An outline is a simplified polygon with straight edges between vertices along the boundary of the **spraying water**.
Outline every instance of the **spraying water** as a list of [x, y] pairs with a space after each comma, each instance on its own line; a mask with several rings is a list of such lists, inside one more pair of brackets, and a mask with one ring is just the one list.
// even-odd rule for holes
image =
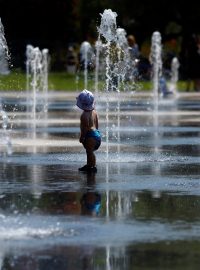
[[49, 50], [47, 49], [43, 49], [42, 52], [42, 78], [41, 76], [42, 82], [42, 87], [44, 98], [43, 106], [43, 110], [46, 116], [48, 109], [48, 77], [49, 61]]
[[84, 88], [87, 89], [88, 89], [88, 70], [89, 68], [92, 64], [94, 56], [94, 53], [92, 47], [90, 43], [86, 41], [85, 41], [81, 44], [80, 51], [80, 59], [81, 65], [83, 69], [84, 73]]
[[[128, 68], [130, 65], [130, 57], [126, 35], [126, 31], [122, 28], [117, 28], [116, 32], [117, 36], [117, 42], [121, 49], [118, 53], [118, 61], [119, 59], [118, 68], [119, 73], [118, 76], [118, 86], [120, 83], [121, 82], [123, 86], [123, 88], [125, 88], [124, 81], [125, 81], [125, 77], [128, 72]], [[117, 143], [118, 148], [117, 150], [118, 154], [118, 158], [120, 158], [119, 153], [120, 155], [120, 145], [121, 141], [120, 132], [120, 125], [121, 127], [120, 120], [120, 116], [121, 106], [120, 101], [121, 103], [120, 91], [118, 91], [117, 106], [117, 139], [118, 145]]]
[[[40, 113], [44, 119], [48, 109], [48, 92], [47, 94], [48, 88], [48, 49], [43, 49], [42, 51], [37, 47], [34, 48], [32, 45], [27, 45], [26, 53], [27, 59], [26, 63], [27, 81], [27, 106], [29, 103], [29, 108], [26, 109], [31, 113], [33, 124], [33, 137], [35, 140], [36, 132], [36, 122], [37, 118], [36, 111], [38, 111], [38, 105], [40, 105]], [[39, 93], [42, 94], [42, 99], [39, 100], [38, 95]], [[31, 103], [28, 101], [31, 100]], [[41, 103], [42, 100], [42, 105]]]
[[37, 48], [33, 48], [31, 52], [30, 66], [30, 70], [32, 77], [32, 81], [31, 79], [30, 85], [32, 88], [32, 99], [31, 108], [33, 124], [33, 136], [35, 140], [36, 128], [36, 114], [37, 96], [37, 92], [39, 91], [40, 87], [40, 75], [42, 66], [41, 65], [41, 60], [42, 56], [40, 51], [39, 48], [35, 47]]
[[4, 111], [2, 107], [2, 102], [0, 105], [0, 113], [2, 117], [2, 121], [3, 137], [3, 143], [5, 144], [6, 148], [6, 153], [9, 155], [13, 154], [12, 153], [12, 143], [10, 138], [8, 129], [9, 119], [6, 112]]
[[[0, 17], [0, 73], [3, 74], [7, 74], [9, 73], [8, 66], [8, 62], [10, 59], [9, 51], [8, 48], [4, 33], [4, 28]], [[2, 100], [0, 96], [0, 113], [2, 117], [2, 122], [3, 136], [3, 140], [6, 146], [8, 156], [9, 155], [12, 153], [12, 145], [10, 137], [7, 129], [8, 127], [9, 119], [6, 112], [3, 108]]]
[[[98, 31], [100, 36], [98, 40], [98, 45], [100, 37], [102, 37], [103, 41], [100, 47], [100, 51], [103, 51], [104, 57], [106, 64], [105, 71], [106, 69], [106, 92], [107, 96], [106, 103], [106, 157], [108, 160], [109, 144], [109, 103], [110, 95], [113, 91], [117, 96], [117, 105], [116, 109], [117, 115], [117, 152], [119, 158], [121, 140], [120, 139], [120, 105], [121, 99], [120, 90], [121, 88], [125, 89], [125, 80], [127, 80], [127, 74], [133, 67], [131, 64], [129, 47], [126, 36], [126, 31], [122, 28], [117, 28], [116, 18], [118, 14], [110, 9], [106, 9], [101, 16], [101, 22]], [[131, 78], [131, 83], [133, 82], [133, 78]]]
[[152, 65], [152, 74], [153, 88], [154, 106], [154, 112], [156, 113], [158, 110], [158, 101], [159, 83], [160, 78], [162, 75], [162, 59], [161, 52], [162, 54], [161, 38], [161, 34], [157, 31], [153, 33], [152, 37], [151, 50], [150, 57], [150, 61]]
[[112, 11], [111, 9], [108, 9], [104, 10], [103, 14], [99, 14], [101, 15], [101, 23], [99, 28], [98, 29], [100, 34], [105, 38], [107, 42], [116, 41], [116, 34], [117, 26], [116, 21], [117, 13]]
[[4, 33], [4, 28], [0, 17], [0, 74], [6, 75], [9, 74], [9, 70], [8, 63], [10, 59], [9, 51], [8, 48], [6, 40]]
[[126, 31], [122, 28], [117, 28], [117, 42], [122, 50], [121, 49], [121, 54], [123, 51], [123, 56], [119, 55], [120, 65], [120, 73], [119, 71], [121, 81], [123, 86], [124, 86], [125, 77], [127, 74], [129, 69], [132, 68], [129, 50], [129, 48], [126, 36]]
[[171, 76], [170, 87], [170, 91], [176, 95], [177, 95], [177, 82], [179, 78], [178, 75], [178, 70], [180, 65], [178, 60], [175, 56], [172, 60], [171, 67]]
[[[116, 13], [109, 9], [106, 9], [101, 16], [101, 23], [98, 29], [99, 34], [104, 37], [106, 41], [105, 47], [106, 53], [105, 51], [106, 59], [106, 91], [107, 95], [110, 89], [110, 84], [112, 84], [113, 78], [111, 78], [110, 69], [110, 60], [112, 51], [111, 49], [111, 45], [116, 42], [117, 38], [116, 34], [117, 26], [116, 21], [117, 13]], [[108, 161], [109, 143], [109, 99], [107, 96], [106, 103], [106, 158]]]
[[[158, 103], [160, 82], [162, 82], [162, 53], [161, 38], [161, 34], [158, 32], [154, 32], [152, 36], [152, 40], [150, 56], [150, 61], [152, 65], [152, 70], [153, 90], [153, 99], [154, 109], [153, 114], [154, 130], [155, 128], [154, 135], [155, 153], [158, 154], [158, 143], [159, 139], [158, 124], [159, 126], [158, 119]], [[156, 174], [158, 173], [157, 171]]]
[[102, 47], [102, 43], [100, 39], [100, 35], [98, 35], [98, 38], [95, 44], [96, 55], [95, 62], [95, 92], [96, 96], [98, 95], [99, 85], [99, 69], [100, 65], [99, 63], [100, 57], [99, 59], [100, 53], [100, 51]]

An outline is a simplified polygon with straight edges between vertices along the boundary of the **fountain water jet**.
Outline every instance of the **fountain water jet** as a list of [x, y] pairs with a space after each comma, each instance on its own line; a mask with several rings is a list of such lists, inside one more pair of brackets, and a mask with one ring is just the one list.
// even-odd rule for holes
[[117, 42], [121, 49], [122, 49], [121, 54], [123, 51], [123, 56], [119, 55], [120, 63], [120, 68], [119, 79], [122, 83], [123, 88], [125, 88], [125, 87], [124, 83], [125, 79], [133, 80], [134, 82], [134, 78], [133, 77], [129, 78], [126, 77], [129, 75], [129, 70], [133, 68], [131, 61], [130, 56], [129, 48], [126, 36], [126, 31], [122, 28], [117, 28], [116, 35], [117, 33]]
[[[132, 62], [130, 58], [130, 53], [128, 44], [126, 36], [126, 31], [122, 28], [117, 28], [116, 18], [118, 14], [109, 9], [104, 11], [101, 15], [101, 22], [98, 28], [99, 37], [98, 44], [101, 43], [99, 41], [101, 37], [103, 40], [99, 50], [103, 53], [106, 64], [105, 72], [106, 84], [105, 91], [107, 96], [106, 99], [106, 158], [108, 161], [109, 143], [109, 126], [110, 96], [114, 94], [117, 101], [116, 109], [117, 117], [117, 150], [118, 160], [120, 157], [120, 147], [121, 143], [120, 132], [121, 98], [120, 89], [127, 89], [127, 82], [133, 85], [134, 81], [133, 76], [128, 78], [128, 73], [133, 67]], [[126, 79], [126, 85], [124, 84]]]
[[98, 35], [98, 38], [95, 44], [96, 53], [95, 60], [95, 93], [96, 97], [98, 95], [99, 87], [99, 61], [100, 52], [102, 45], [102, 43], [100, 39], [100, 35]]
[[152, 39], [150, 57], [150, 61], [152, 65], [152, 71], [153, 89], [153, 96], [154, 108], [154, 112], [157, 113], [158, 109], [159, 85], [159, 81], [162, 75], [162, 51], [161, 38], [161, 34], [157, 31], [152, 34]]
[[156, 155], [158, 154], [158, 143], [159, 139], [158, 122], [158, 107], [159, 91], [160, 81], [162, 78], [162, 53], [161, 34], [157, 31], [152, 34], [152, 40], [150, 56], [150, 61], [152, 65], [152, 70], [153, 90], [153, 107], [154, 105], [153, 112], [153, 119], [155, 131], [154, 134], [154, 142], [155, 146], [154, 147]]
[[[42, 51], [37, 47], [34, 48], [32, 45], [27, 45], [26, 54], [27, 59], [26, 64], [27, 88], [27, 111], [31, 113], [32, 117], [33, 125], [33, 139], [35, 139], [36, 133], [37, 110], [39, 111], [38, 105], [40, 105], [40, 116], [46, 119], [47, 115], [48, 107], [48, 67], [49, 63], [48, 54], [48, 49], [43, 49]], [[40, 98], [42, 101], [42, 104], [37, 101], [39, 101], [38, 94], [42, 94], [42, 99]], [[29, 101], [31, 98], [31, 104]], [[28, 107], [29, 103], [29, 109]]]
[[[112, 52], [111, 48], [112, 44], [115, 44], [117, 40], [117, 28], [116, 21], [117, 13], [112, 11], [113, 10], [108, 9], [103, 12], [104, 13], [99, 15], [101, 15], [101, 23], [98, 29], [99, 34], [105, 38], [106, 42], [105, 47], [104, 45], [106, 57], [106, 94], [108, 95], [109, 90], [110, 92], [110, 87], [113, 88], [112, 86], [113, 80], [111, 72], [110, 73], [111, 67], [111, 52]], [[109, 98], [107, 95], [106, 102], [106, 158], [108, 161], [109, 143]], [[118, 81], [118, 76], [117, 79]]]
[[0, 17], [0, 74], [6, 75], [9, 74], [10, 71], [9, 70], [8, 63], [10, 59], [9, 51], [8, 48], [6, 40], [4, 33], [4, 28]]
[[[4, 33], [4, 28], [0, 17], [0, 50], [1, 54], [0, 65], [0, 73], [3, 74], [7, 74], [9, 73], [8, 66], [8, 62], [10, 59], [9, 51], [8, 48]], [[2, 120], [3, 136], [3, 140], [6, 146], [7, 152], [8, 155], [12, 154], [12, 145], [10, 137], [7, 129], [9, 120], [8, 116], [6, 112], [3, 108], [2, 100], [0, 96], [0, 112], [2, 116]]]
[[180, 64], [177, 57], [175, 57], [172, 59], [171, 66], [171, 75], [170, 86], [170, 90], [176, 97], [177, 95], [177, 82], [179, 77], [178, 76], [178, 71]]
[[87, 89], [88, 87], [88, 70], [89, 68], [92, 64], [94, 57], [94, 53], [92, 47], [90, 43], [86, 41], [85, 41], [81, 44], [80, 51], [80, 60], [82, 67], [84, 71], [84, 88]]

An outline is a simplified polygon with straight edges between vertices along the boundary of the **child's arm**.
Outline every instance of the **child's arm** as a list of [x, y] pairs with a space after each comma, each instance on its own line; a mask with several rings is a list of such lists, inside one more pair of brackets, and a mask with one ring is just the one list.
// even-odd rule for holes
[[96, 112], [96, 128], [97, 130], [99, 125], [98, 122], [98, 116]]
[[82, 114], [80, 120], [80, 132], [81, 130], [79, 141], [81, 143], [83, 143], [85, 139], [86, 134], [88, 130], [88, 121], [86, 117]]

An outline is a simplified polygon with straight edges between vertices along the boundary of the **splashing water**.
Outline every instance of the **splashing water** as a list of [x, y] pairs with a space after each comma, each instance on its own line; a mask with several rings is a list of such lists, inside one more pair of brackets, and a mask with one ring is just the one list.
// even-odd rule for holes
[[[9, 51], [8, 48], [4, 33], [4, 28], [0, 17], [0, 73], [3, 74], [7, 74], [9, 73], [8, 66], [8, 62], [10, 59]], [[8, 131], [8, 125], [9, 119], [7, 114], [5, 110], [4, 112], [2, 101], [0, 96], [0, 113], [2, 117], [2, 121], [3, 137], [3, 142], [5, 143], [8, 155], [12, 154], [12, 145], [10, 137]]]
[[11, 155], [12, 153], [12, 144], [9, 133], [8, 129], [9, 119], [7, 113], [3, 110], [2, 105], [1, 103], [0, 109], [0, 113], [2, 117], [2, 121], [3, 137], [3, 142], [6, 146], [6, 151], [8, 155]]
[[42, 68], [41, 62], [42, 56], [41, 51], [37, 47], [35, 48], [31, 46], [28, 46], [27, 49], [27, 56], [29, 57], [27, 60], [27, 66], [29, 63], [30, 67], [26, 69], [30, 71], [29, 77], [33, 76], [32, 77], [30, 80], [30, 88], [32, 91], [32, 98], [31, 107], [30, 111], [32, 112], [33, 128], [33, 136], [35, 139], [36, 129], [36, 114], [37, 96], [37, 92], [39, 92], [40, 86], [40, 76]]
[[162, 54], [161, 38], [161, 34], [157, 31], [153, 33], [152, 38], [151, 48], [150, 57], [150, 61], [152, 65], [152, 71], [153, 87], [154, 105], [154, 112], [157, 112], [158, 110], [158, 100], [159, 84], [159, 80], [162, 75], [162, 59], [161, 52]]
[[10, 57], [8, 48], [4, 32], [4, 28], [0, 17], [0, 74], [1, 74], [5, 75], [9, 73], [8, 62], [10, 61]]
[[101, 47], [102, 47], [102, 43], [100, 39], [100, 35], [98, 35], [98, 38], [95, 44], [96, 55], [95, 62], [95, 92], [96, 96], [97, 96], [99, 88], [99, 81], [98, 83], [99, 77], [99, 71], [100, 65], [99, 60], [101, 59], [99, 59]]
[[[48, 54], [48, 49], [43, 49], [42, 51], [37, 47], [34, 48], [32, 45], [27, 45], [26, 52], [26, 58], [27, 56], [26, 65], [27, 88], [27, 107], [29, 103], [29, 108], [26, 110], [32, 113], [33, 127], [33, 136], [35, 139], [36, 129], [36, 111], [38, 111], [38, 105], [40, 105], [41, 111], [40, 109], [40, 114], [44, 119], [46, 112], [47, 114], [48, 106], [48, 67], [49, 63]], [[38, 104], [38, 96], [39, 92], [43, 95], [43, 99], [40, 98], [40, 102], [42, 99], [42, 104]], [[31, 98], [31, 104], [29, 101]]]
[[44, 96], [43, 109], [44, 113], [46, 114], [48, 110], [48, 77], [49, 61], [49, 50], [47, 49], [43, 49], [42, 52], [42, 78], [41, 76], [42, 82], [42, 88]]
[[116, 21], [117, 13], [112, 11], [111, 9], [108, 9], [104, 10], [103, 14], [99, 14], [101, 15], [101, 23], [99, 28], [98, 29], [99, 33], [105, 38], [107, 42], [116, 41], [116, 34], [117, 26]]
[[172, 60], [171, 67], [171, 76], [170, 87], [170, 91], [172, 91], [176, 96], [177, 94], [177, 82], [179, 78], [178, 75], [178, 70], [180, 65], [178, 60], [175, 56]]
[[153, 117], [154, 126], [155, 130], [154, 135], [155, 149], [155, 153], [158, 154], [158, 149], [159, 133], [158, 129], [159, 125], [158, 116], [158, 102], [159, 94], [158, 96], [159, 91], [160, 81], [162, 81], [163, 77], [162, 76], [162, 53], [161, 38], [161, 34], [158, 32], [154, 32], [152, 36], [152, 40], [150, 56], [150, 61], [152, 65], [152, 70], [153, 90], [153, 102], [154, 106]]
[[[104, 45], [105, 49], [106, 61], [106, 93], [108, 94], [110, 86], [113, 88], [112, 85], [113, 81], [111, 71], [110, 73], [111, 67], [111, 62], [110, 64], [112, 50], [111, 49], [111, 42], [115, 44], [117, 40], [117, 36], [116, 34], [117, 28], [116, 21], [117, 13], [113, 12], [111, 9], [107, 9], [101, 14], [101, 23], [99, 28], [97, 28], [100, 35], [104, 37], [107, 43]], [[109, 98], [107, 98], [106, 101], [106, 158], [108, 161], [109, 143]]]
[[118, 43], [121, 47], [122, 49], [123, 47], [124, 51], [128, 51], [128, 44], [126, 36], [127, 35], [126, 31], [122, 28], [117, 28], [116, 32], [117, 36], [117, 41]]
[[84, 86], [86, 90], [88, 87], [88, 69], [91, 64], [92, 66], [92, 62], [94, 57], [94, 53], [92, 47], [90, 43], [86, 41], [83, 41], [80, 48], [80, 61], [82, 66], [83, 64], [84, 76]]
[[[124, 82], [128, 75], [129, 71], [133, 69], [132, 63], [130, 59], [130, 53], [128, 44], [126, 36], [126, 31], [122, 28], [117, 28], [116, 18], [118, 14], [110, 9], [106, 9], [101, 16], [101, 21], [100, 25], [97, 29], [99, 34], [98, 45], [100, 42], [100, 38], [103, 37], [103, 40], [100, 46], [100, 50], [103, 51], [104, 58], [106, 63], [106, 75], [106, 92], [107, 96], [106, 101], [106, 156], [108, 160], [109, 144], [109, 112], [110, 108], [109, 102], [111, 94], [116, 93], [117, 97], [117, 105], [116, 109], [117, 117], [117, 148], [118, 156], [119, 158], [121, 140], [120, 139], [120, 116], [121, 104], [120, 106], [121, 99], [120, 90], [121, 88], [126, 89]], [[134, 80], [132, 76], [130, 79], [132, 84]], [[99, 59], [99, 52], [98, 57]]]
[[121, 48], [123, 53], [123, 57], [122, 58], [119, 54], [119, 59], [121, 59], [120, 64], [120, 68], [119, 72], [120, 76], [119, 77], [122, 83], [123, 87], [124, 87], [125, 76], [128, 74], [130, 68], [131, 70], [133, 67], [131, 64], [130, 54], [129, 52], [129, 48], [126, 36], [126, 31], [122, 28], [117, 28], [116, 35], [117, 33], [117, 42], [120, 47]]

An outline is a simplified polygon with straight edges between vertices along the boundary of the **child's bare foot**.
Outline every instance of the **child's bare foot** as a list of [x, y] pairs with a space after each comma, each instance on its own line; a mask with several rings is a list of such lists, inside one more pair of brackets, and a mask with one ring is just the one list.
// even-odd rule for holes
[[77, 170], [81, 171], [87, 171], [88, 167], [88, 165], [85, 165]]
[[97, 172], [97, 168], [95, 166], [93, 167], [87, 166], [89, 165], [84, 165], [83, 167], [79, 168], [79, 171], [88, 172]]

